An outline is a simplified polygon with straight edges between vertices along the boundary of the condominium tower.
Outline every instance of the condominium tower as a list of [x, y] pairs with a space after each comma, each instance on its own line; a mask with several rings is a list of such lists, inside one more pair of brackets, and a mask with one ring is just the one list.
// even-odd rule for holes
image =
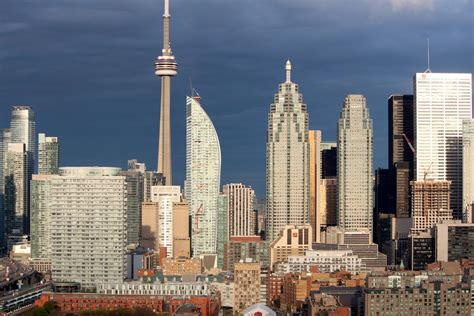
[[415, 128], [415, 146], [416, 150], [415, 179], [419, 181], [426, 179], [451, 181], [451, 205], [454, 217], [460, 219], [462, 218], [462, 183], [463, 179], [462, 160], [462, 120], [472, 118], [472, 73], [436, 73], [426, 72], [416, 74], [414, 78]]
[[463, 221], [469, 223], [473, 223], [474, 201], [474, 119], [463, 120], [463, 190]]
[[186, 108], [186, 169], [185, 192], [186, 199], [189, 205], [192, 221], [192, 247], [194, 256], [198, 256], [204, 254], [215, 254], [217, 245], [217, 205], [220, 186], [221, 158], [221, 154], [219, 141], [217, 133], [211, 120], [201, 105], [199, 96], [187, 97]]
[[83, 288], [93, 288], [98, 284], [118, 282], [122, 282], [126, 274], [127, 214], [127, 197], [126, 178], [122, 176], [120, 168], [92, 167], [69, 167], [60, 169], [60, 175], [35, 175], [32, 184], [32, 195], [34, 199], [32, 206], [32, 259], [49, 259], [51, 263], [52, 279], [58, 282], [79, 282]]
[[241, 183], [233, 183], [224, 185], [223, 190], [227, 197], [228, 207], [228, 232], [229, 236], [244, 236], [255, 235], [255, 217], [254, 206], [255, 192], [251, 187], [247, 187]]
[[59, 142], [57, 137], [46, 137], [46, 135], [41, 132], [38, 136], [38, 174], [58, 174], [59, 170]]
[[170, 41], [170, 25], [169, 0], [164, 0], [163, 29], [163, 44], [162, 55], [158, 57], [155, 63], [155, 74], [161, 77], [161, 96], [160, 119], [159, 144], [158, 155], [158, 162], [157, 171], [162, 174], [167, 185], [172, 185], [172, 179], [171, 147], [170, 124], [170, 87], [171, 77], [177, 75], [177, 64], [171, 50]]
[[337, 141], [337, 146], [338, 150], [337, 155], [338, 164], [337, 171], [338, 202], [337, 209], [337, 217], [338, 226], [346, 231], [372, 230], [373, 196], [372, 166], [373, 152], [372, 148], [373, 140], [372, 120], [371, 120], [364, 95], [354, 95], [346, 96], [344, 103], [338, 122]]
[[274, 95], [274, 100], [270, 107], [270, 111], [268, 115], [268, 124], [266, 154], [266, 239], [271, 242], [279, 235], [281, 229], [288, 225], [297, 225], [309, 223], [309, 156], [308, 131], [308, 118], [307, 105], [303, 103], [303, 97], [299, 90], [299, 86], [291, 81], [291, 64], [288, 60], [286, 64], [286, 81], [279, 85], [278, 93]]

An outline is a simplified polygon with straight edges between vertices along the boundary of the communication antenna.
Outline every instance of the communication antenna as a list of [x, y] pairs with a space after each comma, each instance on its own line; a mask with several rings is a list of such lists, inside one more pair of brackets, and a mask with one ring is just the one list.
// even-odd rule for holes
[[427, 38], [427, 68], [425, 72], [426, 73], [431, 73], [430, 64], [430, 40], [431, 39]]

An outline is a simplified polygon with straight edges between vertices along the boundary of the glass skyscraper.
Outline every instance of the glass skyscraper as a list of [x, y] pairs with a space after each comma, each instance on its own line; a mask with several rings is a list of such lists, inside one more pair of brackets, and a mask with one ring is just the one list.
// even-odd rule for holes
[[217, 245], [217, 206], [220, 184], [221, 162], [221, 154], [220, 145], [217, 133], [209, 117], [202, 107], [198, 96], [187, 97], [186, 106], [186, 169], [185, 192], [186, 199], [189, 205], [192, 219], [192, 243], [193, 255], [196, 256], [207, 254], [215, 254]]
[[457, 73], [436, 73], [426, 72], [416, 74], [414, 78], [415, 128], [415, 145], [416, 149], [415, 166], [415, 178], [418, 182], [425, 179], [451, 181], [450, 205], [453, 210], [453, 216], [458, 219], [462, 219], [462, 179], [463, 175], [462, 164], [462, 120], [472, 118], [472, 76], [469, 72], [465, 74]]
[[337, 216], [337, 222], [339, 227], [347, 231], [372, 231], [373, 203], [373, 183], [372, 179], [373, 139], [372, 121], [370, 117], [365, 98], [363, 95], [348, 95], [345, 99], [338, 123], [337, 150], [337, 189], [338, 193]]
[[271, 242], [277, 237], [281, 229], [288, 225], [297, 225], [309, 223], [309, 164], [308, 117], [307, 106], [303, 101], [303, 97], [299, 90], [299, 86], [291, 81], [291, 64], [288, 60], [286, 67], [286, 81], [279, 85], [278, 93], [274, 97], [274, 101], [270, 106], [270, 111], [268, 115], [268, 124], [266, 154], [266, 239]]

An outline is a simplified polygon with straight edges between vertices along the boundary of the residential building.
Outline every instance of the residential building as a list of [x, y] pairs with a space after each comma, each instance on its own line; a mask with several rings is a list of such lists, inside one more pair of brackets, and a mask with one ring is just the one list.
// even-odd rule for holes
[[224, 250], [224, 260], [223, 269], [226, 271], [233, 271], [235, 264], [243, 260], [251, 259], [255, 262], [261, 263], [262, 267], [268, 266], [268, 252], [266, 243], [258, 236], [231, 236], [229, 240], [225, 245]]
[[[39, 219], [38, 223], [32, 220], [32, 231], [40, 235], [32, 238], [32, 255], [41, 259], [51, 259], [52, 280], [59, 282], [79, 282], [84, 289], [96, 288], [97, 284], [113, 282], [122, 282], [126, 275], [127, 213], [127, 183], [119, 168], [95, 167], [68, 167], [59, 169], [59, 175], [36, 175], [32, 185], [34, 197], [38, 200], [32, 205], [32, 218]], [[39, 227], [42, 225], [50, 226], [46, 228]]]
[[427, 180], [451, 181], [450, 205], [453, 210], [454, 219], [462, 219], [462, 177], [463, 173], [462, 160], [462, 120], [472, 118], [472, 73], [432, 73], [428, 71], [424, 73], [416, 73], [414, 77], [414, 98], [415, 108], [414, 112], [416, 157], [415, 158], [415, 181]]
[[228, 228], [228, 208], [227, 195], [223, 193], [219, 193], [218, 197], [217, 206], [217, 267], [222, 269], [224, 267], [224, 263], [225, 245], [229, 239]]
[[220, 146], [218, 136], [213, 124], [210, 118], [201, 105], [200, 98], [197, 96], [187, 97], [186, 108], [186, 169], [185, 192], [186, 199], [189, 204], [192, 221], [192, 244], [193, 256], [199, 256], [203, 254], [215, 254], [217, 249], [217, 204], [220, 186], [221, 156]]
[[172, 222], [173, 220], [172, 236], [173, 240], [172, 241], [173, 245], [172, 250], [172, 258], [178, 258], [183, 257], [188, 258], [191, 256], [190, 225], [189, 207], [186, 201], [179, 202], [174, 202], [172, 209]]
[[59, 142], [58, 137], [47, 137], [43, 132], [38, 135], [38, 174], [59, 174]]
[[463, 149], [463, 170], [462, 174], [463, 178], [463, 221], [469, 223], [474, 223], [474, 217], [473, 215], [474, 211], [474, 119], [468, 119], [463, 121], [462, 139]]
[[146, 249], [154, 250], [158, 252], [159, 250], [159, 202], [143, 202], [141, 207], [142, 209], [141, 227], [140, 236], [140, 246]]
[[140, 238], [142, 205], [143, 200], [144, 182], [144, 178], [142, 173], [138, 171], [122, 171], [121, 175], [125, 176], [127, 185], [127, 210], [128, 208], [127, 217], [127, 245], [138, 246]]
[[245, 309], [251, 306], [260, 302], [260, 273], [261, 265], [260, 263], [246, 262], [235, 263], [234, 272], [234, 312], [241, 312]]
[[254, 208], [255, 192], [251, 187], [247, 187], [241, 183], [231, 183], [223, 186], [223, 192], [227, 197], [228, 209], [228, 236], [250, 236], [255, 234], [255, 227]]
[[367, 230], [372, 231], [373, 197], [372, 163], [373, 155], [372, 148], [373, 140], [372, 123], [366, 103], [366, 98], [362, 95], [348, 95], [345, 99], [338, 123], [338, 143], [337, 147], [338, 153], [337, 186], [338, 184], [338, 226], [348, 231], [355, 230]]
[[270, 259], [270, 268], [272, 269], [274, 264], [278, 262], [286, 262], [289, 256], [294, 255], [304, 255], [306, 250], [311, 249], [312, 245], [311, 237], [312, 235], [312, 227], [309, 225], [303, 225], [295, 226], [287, 225], [280, 231], [280, 235], [269, 245]]
[[303, 103], [303, 97], [299, 90], [299, 86], [291, 81], [291, 64], [288, 60], [286, 67], [286, 81], [279, 85], [278, 93], [274, 97], [268, 116], [268, 123], [266, 153], [266, 238], [270, 243], [277, 238], [281, 230], [287, 225], [300, 225], [309, 223], [309, 171], [308, 116], [307, 105]]
[[200, 258], [187, 258], [181, 257], [183, 258], [164, 258], [162, 262], [162, 271], [164, 276], [173, 276], [194, 275], [200, 275], [202, 272], [202, 262]]

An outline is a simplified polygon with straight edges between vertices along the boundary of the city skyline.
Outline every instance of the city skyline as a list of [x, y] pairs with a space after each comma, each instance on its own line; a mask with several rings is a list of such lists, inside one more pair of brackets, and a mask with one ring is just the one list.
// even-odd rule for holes
[[[172, 124], [175, 183], [182, 184], [184, 178], [185, 134], [184, 96], [188, 91], [190, 74], [194, 85], [206, 98], [206, 108], [221, 138], [223, 158], [222, 183], [242, 182], [255, 188], [258, 199], [264, 197], [265, 133], [266, 111], [275, 85], [282, 81], [280, 66], [288, 57], [292, 59], [295, 79], [301, 86], [310, 114], [310, 129], [322, 129], [324, 141], [335, 140], [336, 122], [340, 104], [347, 93], [358, 92], [366, 96], [374, 122], [374, 167], [386, 166], [386, 127], [387, 117], [386, 100], [391, 93], [412, 93], [411, 79], [415, 72], [422, 72], [426, 67], [425, 37], [431, 36], [433, 72], [472, 72], [469, 41], [470, 35], [468, 17], [457, 12], [462, 4], [448, 8], [437, 2], [427, 2], [428, 8], [420, 8], [417, 1], [404, 1], [408, 6], [397, 7], [390, 4], [370, 6], [370, 0], [354, 11], [351, 23], [343, 23], [331, 32], [337, 21], [332, 18], [323, 18], [328, 12], [342, 18], [352, 11], [339, 3], [323, 5], [303, 1], [250, 4], [246, 5], [222, 4], [205, 0], [212, 8], [209, 13], [201, 12], [202, 8], [173, 0], [173, 11], [179, 12], [182, 23], [172, 24], [173, 46], [183, 64], [172, 91]], [[150, 68], [159, 49], [162, 3], [139, 1], [133, 4], [120, 2], [101, 8], [90, 3], [78, 4], [81, 14], [72, 14], [69, 21], [52, 13], [66, 9], [47, 3], [40, 9], [29, 3], [20, 11], [16, 4], [8, 5], [5, 12], [9, 17], [1, 32], [0, 41], [7, 49], [2, 59], [5, 68], [0, 77], [4, 90], [0, 90], [0, 124], [7, 127], [11, 105], [30, 104], [37, 114], [38, 131], [57, 136], [63, 141], [62, 165], [109, 165], [125, 167], [127, 159], [137, 158], [153, 170], [156, 163], [156, 141], [160, 94], [157, 81]], [[293, 36], [288, 47], [272, 50], [256, 41], [262, 38], [277, 42], [277, 37], [294, 35], [297, 27], [305, 30], [320, 29], [319, 35], [304, 37]], [[419, 32], [394, 34], [393, 29], [385, 27], [390, 21], [405, 22], [407, 28], [417, 28]], [[341, 30], [369, 15], [367, 23], [357, 28], [360, 33], [353, 39]], [[66, 39], [49, 29], [36, 28], [42, 21], [55, 28], [65, 27], [69, 32]], [[213, 28], [223, 24], [224, 31], [237, 25], [234, 20], [245, 20], [248, 27], [229, 33]], [[24, 43], [29, 43], [30, 35], [41, 39], [37, 49], [27, 52], [23, 48]], [[232, 43], [246, 40], [255, 47], [251, 55]], [[389, 45], [403, 39], [413, 48], [401, 51]], [[287, 10], [302, 17], [300, 21], [279, 19]], [[231, 98], [227, 97], [238, 89], [249, 92]], [[123, 23], [121, 17], [128, 19], [130, 30], [121, 29]], [[307, 20], [312, 15], [320, 15], [320, 23]], [[27, 15], [32, 8], [40, 11], [35, 17]], [[460, 38], [450, 39], [449, 32], [458, 32]], [[125, 12], [132, 8], [142, 20]], [[277, 31], [288, 25], [294, 26], [282, 34]], [[88, 22], [93, 24], [94, 34], [88, 34]], [[120, 69], [122, 79], [117, 78], [113, 69]], [[248, 80], [256, 67], [262, 71]], [[215, 18], [202, 24], [202, 16]], [[88, 17], [85, 13], [93, 9], [96, 14]], [[378, 36], [369, 30], [378, 26]], [[450, 52], [445, 51], [444, 46], [457, 48]], [[88, 83], [80, 82], [85, 76], [91, 79]], [[106, 46], [98, 37], [109, 40]], [[116, 53], [121, 62], [113, 62]], [[340, 44], [340, 39], [347, 39], [347, 44]], [[215, 15], [228, 16], [228, 21]], [[194, 50], [185, 50], [190, 44]], [[10, 56], [19, 56], [13, 62]], [[63, 46], [48, 45], [54, 42]], [[126, 132], [120, 125], [128, 126]], [[58, 62], [51, 63], [51, 56]], [[75, 119], [69, 119], [72, 112]]]

